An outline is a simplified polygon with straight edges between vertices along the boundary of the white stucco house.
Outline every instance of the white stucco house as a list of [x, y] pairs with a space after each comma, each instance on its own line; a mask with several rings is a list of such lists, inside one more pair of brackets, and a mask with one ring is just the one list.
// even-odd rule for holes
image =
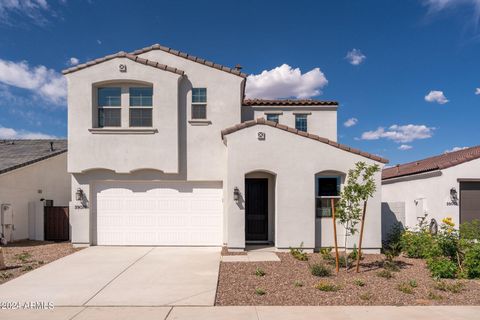
[[[8, 242], [27, 239], [38, 240], [45, 240], [45, 225], [44, 221], [45, 207], [68, 207], [71, 197], [71, 178], [67, 171], [67, 140], [0, 140], [0, 231]], [[64, 240], [68, 240], [68, 217], [66, 217], [66, 235]]]
[[[243, 250], [248, 243], [268, 243], [279, 249], [302, 246], [309, 250], [333, 245], [331, 212], [327, 198], [337, 196], [344, 182], [346, 173], [358, 161], [383, 165], [387, 160], [337, 143], [337, 102], [312, 100], [248, 100], [244, 97], [246, 77], [238, 67], [232, 69], [158, 44], [129, 53], [121, 52], [64, 70], [68, 83], [68, 172], [72, 174], [72, 200], [70, 210], [73, 243], [79, 245], [171, 245], [226, 246], [230, 249]], [[377, 173], [378, 191], [368, 204], [369, 217], [366, 224], [365, 249], [378, 250], [381, 245], [381, 174]], [[341, 244], [342, 236], [340, 231], [338, 238]]]
[[424, 159], [384, 169], [382, 175], [382, 215], [384, 236], [393, 222], [397, 221], [408, 227], [413, 227], [418, 223], [418, 219], [427, 215], [428, 221], [435, 219], [439, 224], [444, 217], [451, 217], [456, 224], [480, 218], [480, 145], [453, 152], [450, 152]]

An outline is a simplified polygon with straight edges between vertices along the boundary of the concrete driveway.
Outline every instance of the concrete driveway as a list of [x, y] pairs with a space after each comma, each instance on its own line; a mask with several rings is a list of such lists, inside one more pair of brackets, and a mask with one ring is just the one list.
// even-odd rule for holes
[[90, 247], [51, 263], [8, 282], [0, 286], [0, 301], [21, 302], [53, 302], [55, 306], [213, 306], [215, 297], [220, 259], [220, 248], [150, 247]]

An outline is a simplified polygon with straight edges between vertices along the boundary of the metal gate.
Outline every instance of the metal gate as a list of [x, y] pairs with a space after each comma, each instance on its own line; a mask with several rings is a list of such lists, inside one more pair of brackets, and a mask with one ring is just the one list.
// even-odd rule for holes
[[69, 207], [47, 206], [44, 209], [44, 232], [46, 241], [69, 241]]

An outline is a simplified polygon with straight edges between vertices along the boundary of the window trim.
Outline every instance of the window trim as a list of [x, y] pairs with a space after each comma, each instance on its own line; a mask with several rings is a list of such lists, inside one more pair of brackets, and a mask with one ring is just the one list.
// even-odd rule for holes
[[[208, 121], [208, 92], [206, 87], [192, 87], [191, 94], [191, 112], [190, 119], [193, 121]], [[205, 101], [199, 102], [194, 102], [193, 99], [194, 94], [193, 93], [194, 89], [205, 89]], [[193, 108], [194, 110], [194, 106], [205, 106], [205, 116], [206, 117], [202, 118], [193, 117], [194, 113]]]
[[[342, 199], [340, 195], [342, 190], [343, 184], [343, 179], [342, 175], [338, 175], [326, 174], [327, 175], [317, 174], [319, 175], [315, 175], [315, 198], [314, 196], [315, 202], [315, 218], [318, 219], [322, 219], [326, 218], [329, 219], [333, 218], [333, 215], [327, 216], [319, 216], [316, 201], [317, 203], [317, 199], [337, 199], [335, 200]], [[339, 195], [337, 196], [318, 196], [319, 180], [322, 179], [331, 179], [334, 178], [337, 180], [337, 191]]]
[[[278, 123], [281, 121], [279, 121], [280, 119], [280, 114], [278, 113], [269, 113], [265, 114], [266, 117], [264, 118], [268, 121], [270, 121]], [[268, 118], [274, 116], [272, 117], [276, 117], [276, 121], [274, 120], [269, 120]]]
[[[295, 114], [295, 129], [300, 130], [298, 131], [308, 132], [308, 114], [302, 113], [300, 114]], [[297, 124], [297, 119], [299, 119], [300, 118], [305, 119], [305, 124], [306, 130], [304, 130], [298, 129]]]

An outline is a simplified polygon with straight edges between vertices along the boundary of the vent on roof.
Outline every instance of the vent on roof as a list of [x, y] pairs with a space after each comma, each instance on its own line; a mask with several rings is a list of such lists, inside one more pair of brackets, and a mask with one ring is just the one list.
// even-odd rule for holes
[[50, 143], [50, 151], [53, 152], [54, 150], [54, 143], [52, 140]]
[[243, 67], [239, 64], [236, 64], [235, 68], [234, 69], [239, 71], [242, 70]]

